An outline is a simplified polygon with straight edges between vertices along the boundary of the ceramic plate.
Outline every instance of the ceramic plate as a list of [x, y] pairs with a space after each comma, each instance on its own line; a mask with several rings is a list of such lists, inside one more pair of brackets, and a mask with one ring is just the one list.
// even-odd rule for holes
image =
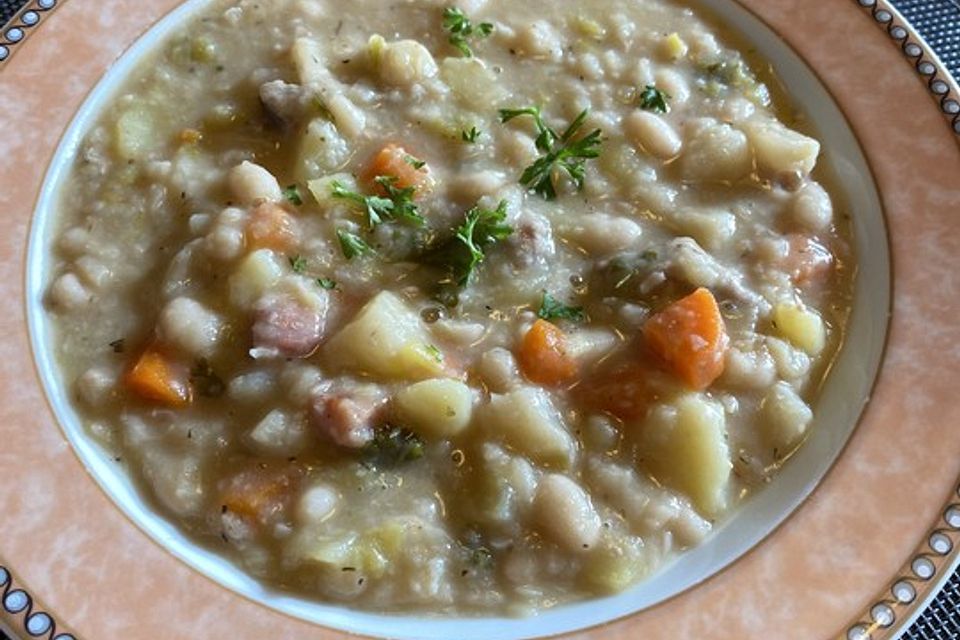
[[960, 539], [960, 405], [954, 401], [960, 338], [960, 224], [953, 219], [960, 200], [960, 92], [930, 51], [890, 7], [876, 0], [812, 3], [801, 0], [702, 0], [701, 4], [767, 58], [825, 141], [824, 154], [843, 186], [860, 256], [856, 301], [847, 342], [816, 409], [819, 417], [811, 439], [775, 480], [702, 546], [626, 594], [556, 609], [530, 619], [471, 621], [391, 618], [312, 604], [265, 591], [231, 566], [194, 547], [142, 505], [115, 466], [81, 436], [62, 392], [51, 381], [44, 320], [38, 304], [52, 191], [91, 114], [142, 51], [171, 31], [201, 0], [112, 0], [32, 0], [0, 37], [0, 132], [5, 166], [0, 179], [0, 388], [0, 630], [36, 638], [341, 638], [348, 632], [410, 638], [521, 638], [561, 634], [582, 639], [617, 638], [889, 638], [905, 627], [958, 562]]

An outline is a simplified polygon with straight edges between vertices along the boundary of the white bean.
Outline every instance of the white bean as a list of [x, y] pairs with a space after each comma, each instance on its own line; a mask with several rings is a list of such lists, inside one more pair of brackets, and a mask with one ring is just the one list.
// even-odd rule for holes
[[825, 229], [831, 224], [833, 217], [833, 206], [829, 195], [823, 187], [817, 182], [807, 182], [793, 197], [790, 207], [790, 212], [792, 220], [801, 226], [813, 231], [821, 231]]
[[244, 161], [229, 172], [228, 180], [231, 191], [236, 199], [243, 204], [251, 204], [262, 200], [277, 202], [282, 201], [282, 191], [276, 178], [267, 169], [248, 161]]
[[221, 317], [193, 299], [184, 297], [178, 297], [171, 301], [161, 312], [157, 328], [158, 336], [161, 341], [175, 346], [188, 354], [196, 356], [211, 356], [216, 348], [224, 328], [224, 322]]
[[636, 110], [626, 116], [624, 120], [624, 130], [631, 142], [636, 146], [643, 149], [658, 159], [666, 160], [676, 156], [681, 152], [682, 142], [680, 137], [670, 124], [660, 117], [652, 113], [641, 110]]
[[545, 475], [538, 486], [533, 503], [533, 517], [546, 534], [563, 547], [572, 552], [583, 552], [594, 546], [599, 540], [601, 529], [601, 521], [587, 493], [576, 482], [564, 475], [555, 473]]

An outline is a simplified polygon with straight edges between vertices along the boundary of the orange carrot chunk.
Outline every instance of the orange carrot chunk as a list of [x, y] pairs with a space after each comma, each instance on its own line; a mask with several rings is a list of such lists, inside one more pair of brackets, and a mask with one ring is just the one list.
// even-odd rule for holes
[[377, 177], [386, 177], [394, 179], [393, 186], [399, 189], [403, 189], [411, 187], [415, 188], [414, 197], [418, 196], [432, 188], [433, 182], [429, 170], [422, 160], [411, 154], [401, 146], [391, 143], [379, 150], [373, 157], [365, 170], [360, 176], [360, 180], [373, 190], [385, 196], [385, 191], [382, 185], [376, 182]]
[[284, 469], [271, 468], [265, 469], [257, 468], [244, 470], [231, 478], [223, 487], [221, 495], [221, 504], [232, 513], [262, 521], [266, 521], [287, 507], [293, 494], [299, 479], [299, 471], [295, 466]]
[[622, 420], [629, 421], [641, 419], [645, 416], [649, 405], [656, 399], [657, 394], [650, 380], [650, 365], [630, 364], [584, 380], [574, 391], [574, 397], [583, 408], [592, 412], [607, 412]]
[[246, 237], [248, 245], [254, 249], [265, 248], [281, 251], [288, 251], [296, 247], [299, 242], [299, 232], [296, 220], [280, 206], [271, 202], [263, 202], [254, 208], [246, 228]]
[[143, 399], [175, 407], [186, 406], [191, 400], [191, 393], [186, 372], [169, 360], [153, 347], [148, 347], [124, 377], [124, 383], [129, 390]]
[[691, 294], [671, 304], [647, 320], [643, 328], [643, 334], [646, 344], [664, 362], [668, 369], [690, 388], [700, 390], [707, 388], [723, 373], [725, 356], [729, 345], [729, 339], [716, 300], [711, 292], [704, 288], [699, 288]]
[[545, 385], [556, 385], [570, 380], [575, 377], [578, 371], [578, 364], [567, 352], [567, 339], [563, 331], [546, 320], [538, 319], [524, 336], [520, 346], [518, 358], [521, 369], [526, 377], [533, 382]]

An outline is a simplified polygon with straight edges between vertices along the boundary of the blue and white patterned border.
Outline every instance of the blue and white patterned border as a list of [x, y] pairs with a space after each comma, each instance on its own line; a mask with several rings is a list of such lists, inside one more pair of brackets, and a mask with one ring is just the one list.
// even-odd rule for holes
[[57, 633], [57, 626], [51, 615], [43, 611], [34, 610], [35, 602], [29, 593], [19, 588], [15, 588], [11, 572], [5, 567], [0, 564], [0, 612], [4, 612], [13, 616], [21, 616], [24, 631], [31, 638], [45, 638], [49, 640], [76, 640], [74, 636], [68, 633]]
[[58, 0], [32, 0], [6, 25], [0, 35], [0, 70], [5, 62], [10, 59], [16, 46], [27, 38], [28, 31], [36, 27], [41, 21], [45, 13], [56, 7]]
[[916, 72], [926, 84], [931, 95], [937, 100], [940, 110], [949, 121], [955, 134], [960, 135], [960, 88], [931, 49], [908, 23], [887, 0], [855, 0], [859, 6], [870, 13], [874, 21], [885, 30], [892, 40], [898, 44], [903, 54], [913, 65]]

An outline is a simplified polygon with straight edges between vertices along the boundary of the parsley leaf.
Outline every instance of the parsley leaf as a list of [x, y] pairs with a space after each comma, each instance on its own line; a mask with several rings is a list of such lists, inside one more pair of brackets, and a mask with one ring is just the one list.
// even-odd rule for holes
[[368, 227], [372, 228], [381, 223], [383, 219], [389, 217], [389, 211], [392, 206], [392, 202], [388, 199], [377, 196], [365, 196], [359, 193], [348, 190], [338, 181], [331, 182], [331, 195], [333, 198], [346, 200], [354, 204], [365, 211], [367, 218]]
[[338, 181], [333, 181], [331, 185], [331, 193], [332, 197], [349, 201], [365, 212], [367, 219], [367, 225], [371, 229], [388, 220], [401, 219], [423, 227], [425, 222], [413, 200], [416, 187], [396, 188], [397, 177], [389, 176], [379, 176], [375, 180], [384, 190], [388, 197], [374, 196], [367, 196], [348, 190]]
[[559, 169], [565, 170], [574, 183], [578, 191], [582, 189], [585, 177], [585, 161], [600, 156], [601, 132], [599, 128], [576, 140], [572, 139], [582, 127], [589, 113], [588, 109], [583, 110], [561, 134], [545, 124], [539, 107], [529, 107], [521, 109], [500, 109], [500, 121], [505, 123], [517, 117], [528, 115], [534, 118], [537, 134], [534, 145], [543, 155], [524, 170], [518, 181], [548, 201], [556, 198], [556, 190], [553, 180], [555, 172]]
[[[506, 224], [506, 201], [501, 201], [494, 211], [475, 206], [466, 213], [464, 221], [456, 230], [455, 235], [424, 255], [424, 260], [447, 269], [458, 287], [466, 286], [474, 270], [483, 261], [485, 249], [495, 242], [505, 239], [513, 232], [513, 228]], [[442, 302], [448, 306], [455, 306], [456, 293], [441, 286]]]
[[646, 85], [640, 96], [640, 107], [645, 110], [663, 113], [668, 113], [670, 109], [667, 101], [672, 97], [667, 93], [658, 89], [653, 85]]
[[303, 199], [300, 193], [299, 188], [296, 184], [288, 186], [282, 190], [282, 194], [285, 199], [295, 206], [299, 206], [303, 204]]
[[587, 318], [582, 307], [566, 306], [555, 298], [548, 292], [544, 290], [540, 308], [537, 313], [538, 317], [545, 320], [558, 319], [564, 319], [578, 322], [582, 322]]
[[469, 39], [477, 40], [488, 37], [493, 31], [494, 27], [493, 23], [485, 22], [474, 25], [460, 8], [448, 7], [443, 11], [442, 28], [450, 33], [449, 40], [450, 44], [457, 48], [465, 57], [472, 57], [473, 53], [468, 43]]
[[461, 130], [461, 140], [466, 143], [473, 144], [477, 142], [481, 134], [481, 132], [473, 125], [469, 131], [465, 130]]
[[506, 219], [506, 201], [501, 200], [496, 210], [490, 210], [475, 206], [466, 213], [464, 222], [457, 230], [455, 237], [467, 251], [460, 260], [454, 263], [454, 272], [458, 285], [463, 286], [467, 284], [474, 270], [484, 260], [484, 249], [491, 244], [506, 238], [513, 232], [513, 228], [504, 223]]
[[365, 462], [375, 467], [394, 466], [398, 464], [418, 459], [424, 456], [424, 444], [420, 437], [406, 429], [389, 424], [377, 430], [372, 440], [362, 448], [361, 454]]
[[299, 254], [288, 258], [289, 263], [292, 269], [295, 273], [300, 274], [304, 273], [307, 267], [307, 261], [304, 257]]
[[384, 190], [391, 202], [391, 206], [387, 208], [386, 218], [404, 220], [418, 226], [425, 226], [425, 221], [413, 199], [415, 192], [415, 187], [396, 188], [395, 184], [399, 180], [392, 176], [380, 176], [374, 179]]
[[419, 159], [414, 156], [408, 154], [404, 156], [404, 161], [412, 167], [417, 170], [421, 169], [426, 165], [426, 161]]
[[373, 252], [372, 248], [360, 237], [353, 233], [342, 230], [337, 230], [337, 235], [343, 255], [349, 260], [361, 255]]
[[443, 354], [438, 347], [432, 344], [427, 344], [426, 349], [427, 353], [438, 363], [442, 363], [444, 360]]
[[337, 282], [332, 279], [324, 277], [316, 279], [316, 283], [322, 288], [326, 290], [334, 290], [337, 286]]

